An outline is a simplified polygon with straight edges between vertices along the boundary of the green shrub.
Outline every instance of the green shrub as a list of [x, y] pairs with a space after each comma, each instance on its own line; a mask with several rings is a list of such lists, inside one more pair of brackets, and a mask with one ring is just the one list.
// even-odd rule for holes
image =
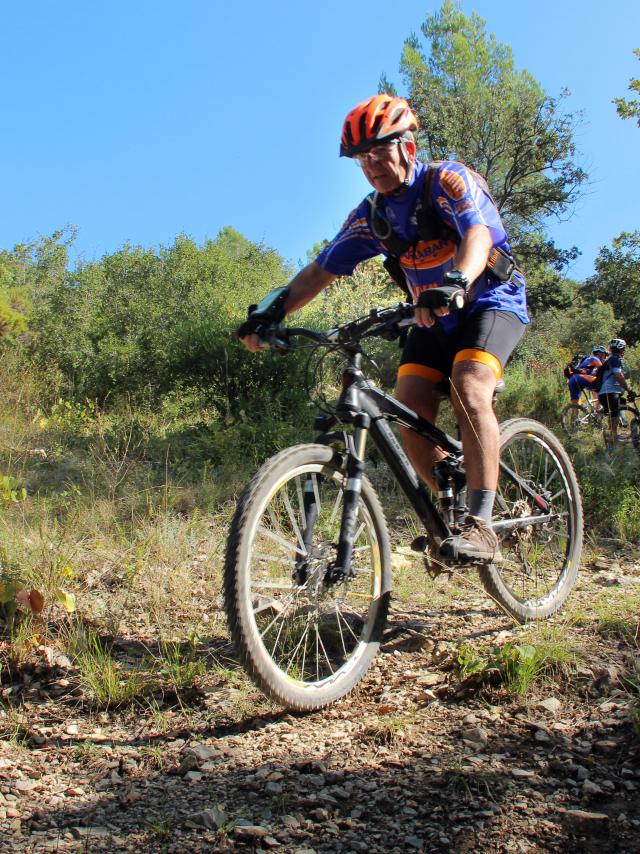
[[588, 530], [601, 535], [617, 537], [632, 542], [638, 542], [640, 538], [640, 491], [637, 485], [640, 472], [640, 466], [635, 452], [629, 448], [624, 449], [615, 456], [607, 453], [603, 446], [583, 452], [578, 443], [573, 454], [573, 461], [581, 488], [584, 508], [584, 514]]

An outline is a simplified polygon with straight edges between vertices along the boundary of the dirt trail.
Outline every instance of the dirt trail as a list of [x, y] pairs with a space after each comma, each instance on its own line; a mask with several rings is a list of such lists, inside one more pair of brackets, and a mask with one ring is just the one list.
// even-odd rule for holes
[[[501, 690], [461, 684], [451, 667], [452, 642], [466, 640], [479, 648], [517, 637], [519, 631], [470, 584], [436, 585], [428, 603], [396, 601], [383, 650], [359, 691], [325, 712], [297, 717], [271, 707], [234, 675], [209, 674], [194, 697], [126, 710], [94, 711], [64, 659], [24, 671], [2, 685], [5, 739], [0, 745], [0, 835], [3, 851], [211, 852], [215, 851], [350, 852], [631, 852], [640, 850], [640, 750], [633, 738], [631, 697], [622, 678], [639, 654], [634, 639], [598, 632], [592, 604], [609, 593], [635, 595], [640, 589], [640, 566], [626, 556], [588, 567], [570, 605], [575, 618], [556, 620], [583, 651], [578, 667], [554, 682], [539, 683], [521, 700]], [[137, 638], [133, 637], [115, 647], [118, 655], [135, 659]], [[218, 656], [230, 652], [221, 636], [210, 647]]]

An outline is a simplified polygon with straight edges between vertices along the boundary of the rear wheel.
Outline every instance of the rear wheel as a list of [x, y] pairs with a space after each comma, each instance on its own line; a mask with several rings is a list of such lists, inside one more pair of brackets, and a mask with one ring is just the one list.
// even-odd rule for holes
[[[480, 573], [487, 592], [519, 622], [549, 617], [564, 604], [576, 580], [581, 555], [583, 534], [583, 518], [580, 491], [570, 459], [557, 437], [543, 425], [528, 419], [511, 419], [500, 426], [500, 472], [493, 520], [504, 562], [481, 568]], [[531, 523], [509, 528], [509, 521], [531, 519]], [[544, 521], [537, 522], [535, 517], [542, 517]]]
[[345, 695], [362, 679], [377, 651], [388, 613], [391, 579], [390, 549], [383, 511], [368, 479], [363, 477], [353, 548], [354, 579], [328, 584], [325, 576], [336, 556], [346, 478], [340, 457], [323, 445], [301, 445], [285, 450], [264, 464], [244, 492], [233, 519], [227, 547], [224, 582], [225, 604], [230, 632], [244, 666], [258, 687], [275, 702], [296, 710], [317, 710]]

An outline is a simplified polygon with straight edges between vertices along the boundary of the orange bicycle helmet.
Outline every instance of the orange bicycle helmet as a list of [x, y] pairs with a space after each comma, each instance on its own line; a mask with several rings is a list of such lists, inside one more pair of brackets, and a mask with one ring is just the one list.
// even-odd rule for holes
[[356, 107], [346, 116], [343, 128], [340, 149], [340, 156], [352, 157], [379, 142], [387, 141], [400, 136], [408, 131], [415, 131], [418, 127], [417, 119], [405, 99], [384, 94], [369, 98]]

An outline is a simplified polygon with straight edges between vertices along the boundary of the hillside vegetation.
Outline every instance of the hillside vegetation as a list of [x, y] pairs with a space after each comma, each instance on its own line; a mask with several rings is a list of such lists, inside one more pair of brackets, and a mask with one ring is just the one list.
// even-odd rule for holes
[[[394, 582], [390, 618], [380, 656], [358, 690], [338, 707], [301, 719], [272, 708], [248, 682], [229, 643], [221, 605], [221, 571], [228, 526], [238, 494], [259, 465], [279, 449], [313, 437], [313, 417], [339, 393], [340, 363], [307, 350], [283, 358], [274, 351], [252, 356], [236, 340], [235, 331], [250, 305], [294, 274], [278, 252], [228, 227], [200, 246], [184, 234], [162, 247], [127, 245], [91, 262], [68, 263], [75, 234], [72, 228], [0, 251], [0, 832], [8, 851], [168, 851], [278, 850], [289, 852], [524, 851], [640, 851], [638, 746], [640, 735], [640, 457], [629, 443], [610, 453], [598, 434], [566, 440], [584, 496], [586, 546], [577, 584], [564, 611], [546, 626], [516, 626], [490, 603], [472, 571], [430, 579], [420, 558], [406, 548], [418, 532], [416, 520], [375, 458], [371, 467], [392, 534]], [[422, 158], [456, 156], [488, 176], [527, 280], [532, 322], [506, 370], [506, 388], [496, 403], [499, 419], [530, 415], [560, 433], [560, 411], [569, 399], [561, 368], [573, 354], [622, 335], [627, 341], [626, 365], [632, 379], [640, 376], [640, 230], [625, 231], [597, 254], [594, 277], [579, 283], [566, 272], [579, 250], [555, 245], [550, 224], [569, 213], [589, 182], [573, 138], [582, 116], [566, 112], [566, 93], [551, 95], [515, 64], [511, 49], [486, 32], [483, 19], [446, 0], [402, 46], [399, 75], [422, 125], [418, 138]], [[292, 322], [325, 329], [401, 298], [376, 258], [314, 300]], [[365, 369], [383, 388], [392, 389], [399, 355], [397, 342], [371, 342]], [[622, 117], [638, 117], [637, 101], [616, 100]]]

